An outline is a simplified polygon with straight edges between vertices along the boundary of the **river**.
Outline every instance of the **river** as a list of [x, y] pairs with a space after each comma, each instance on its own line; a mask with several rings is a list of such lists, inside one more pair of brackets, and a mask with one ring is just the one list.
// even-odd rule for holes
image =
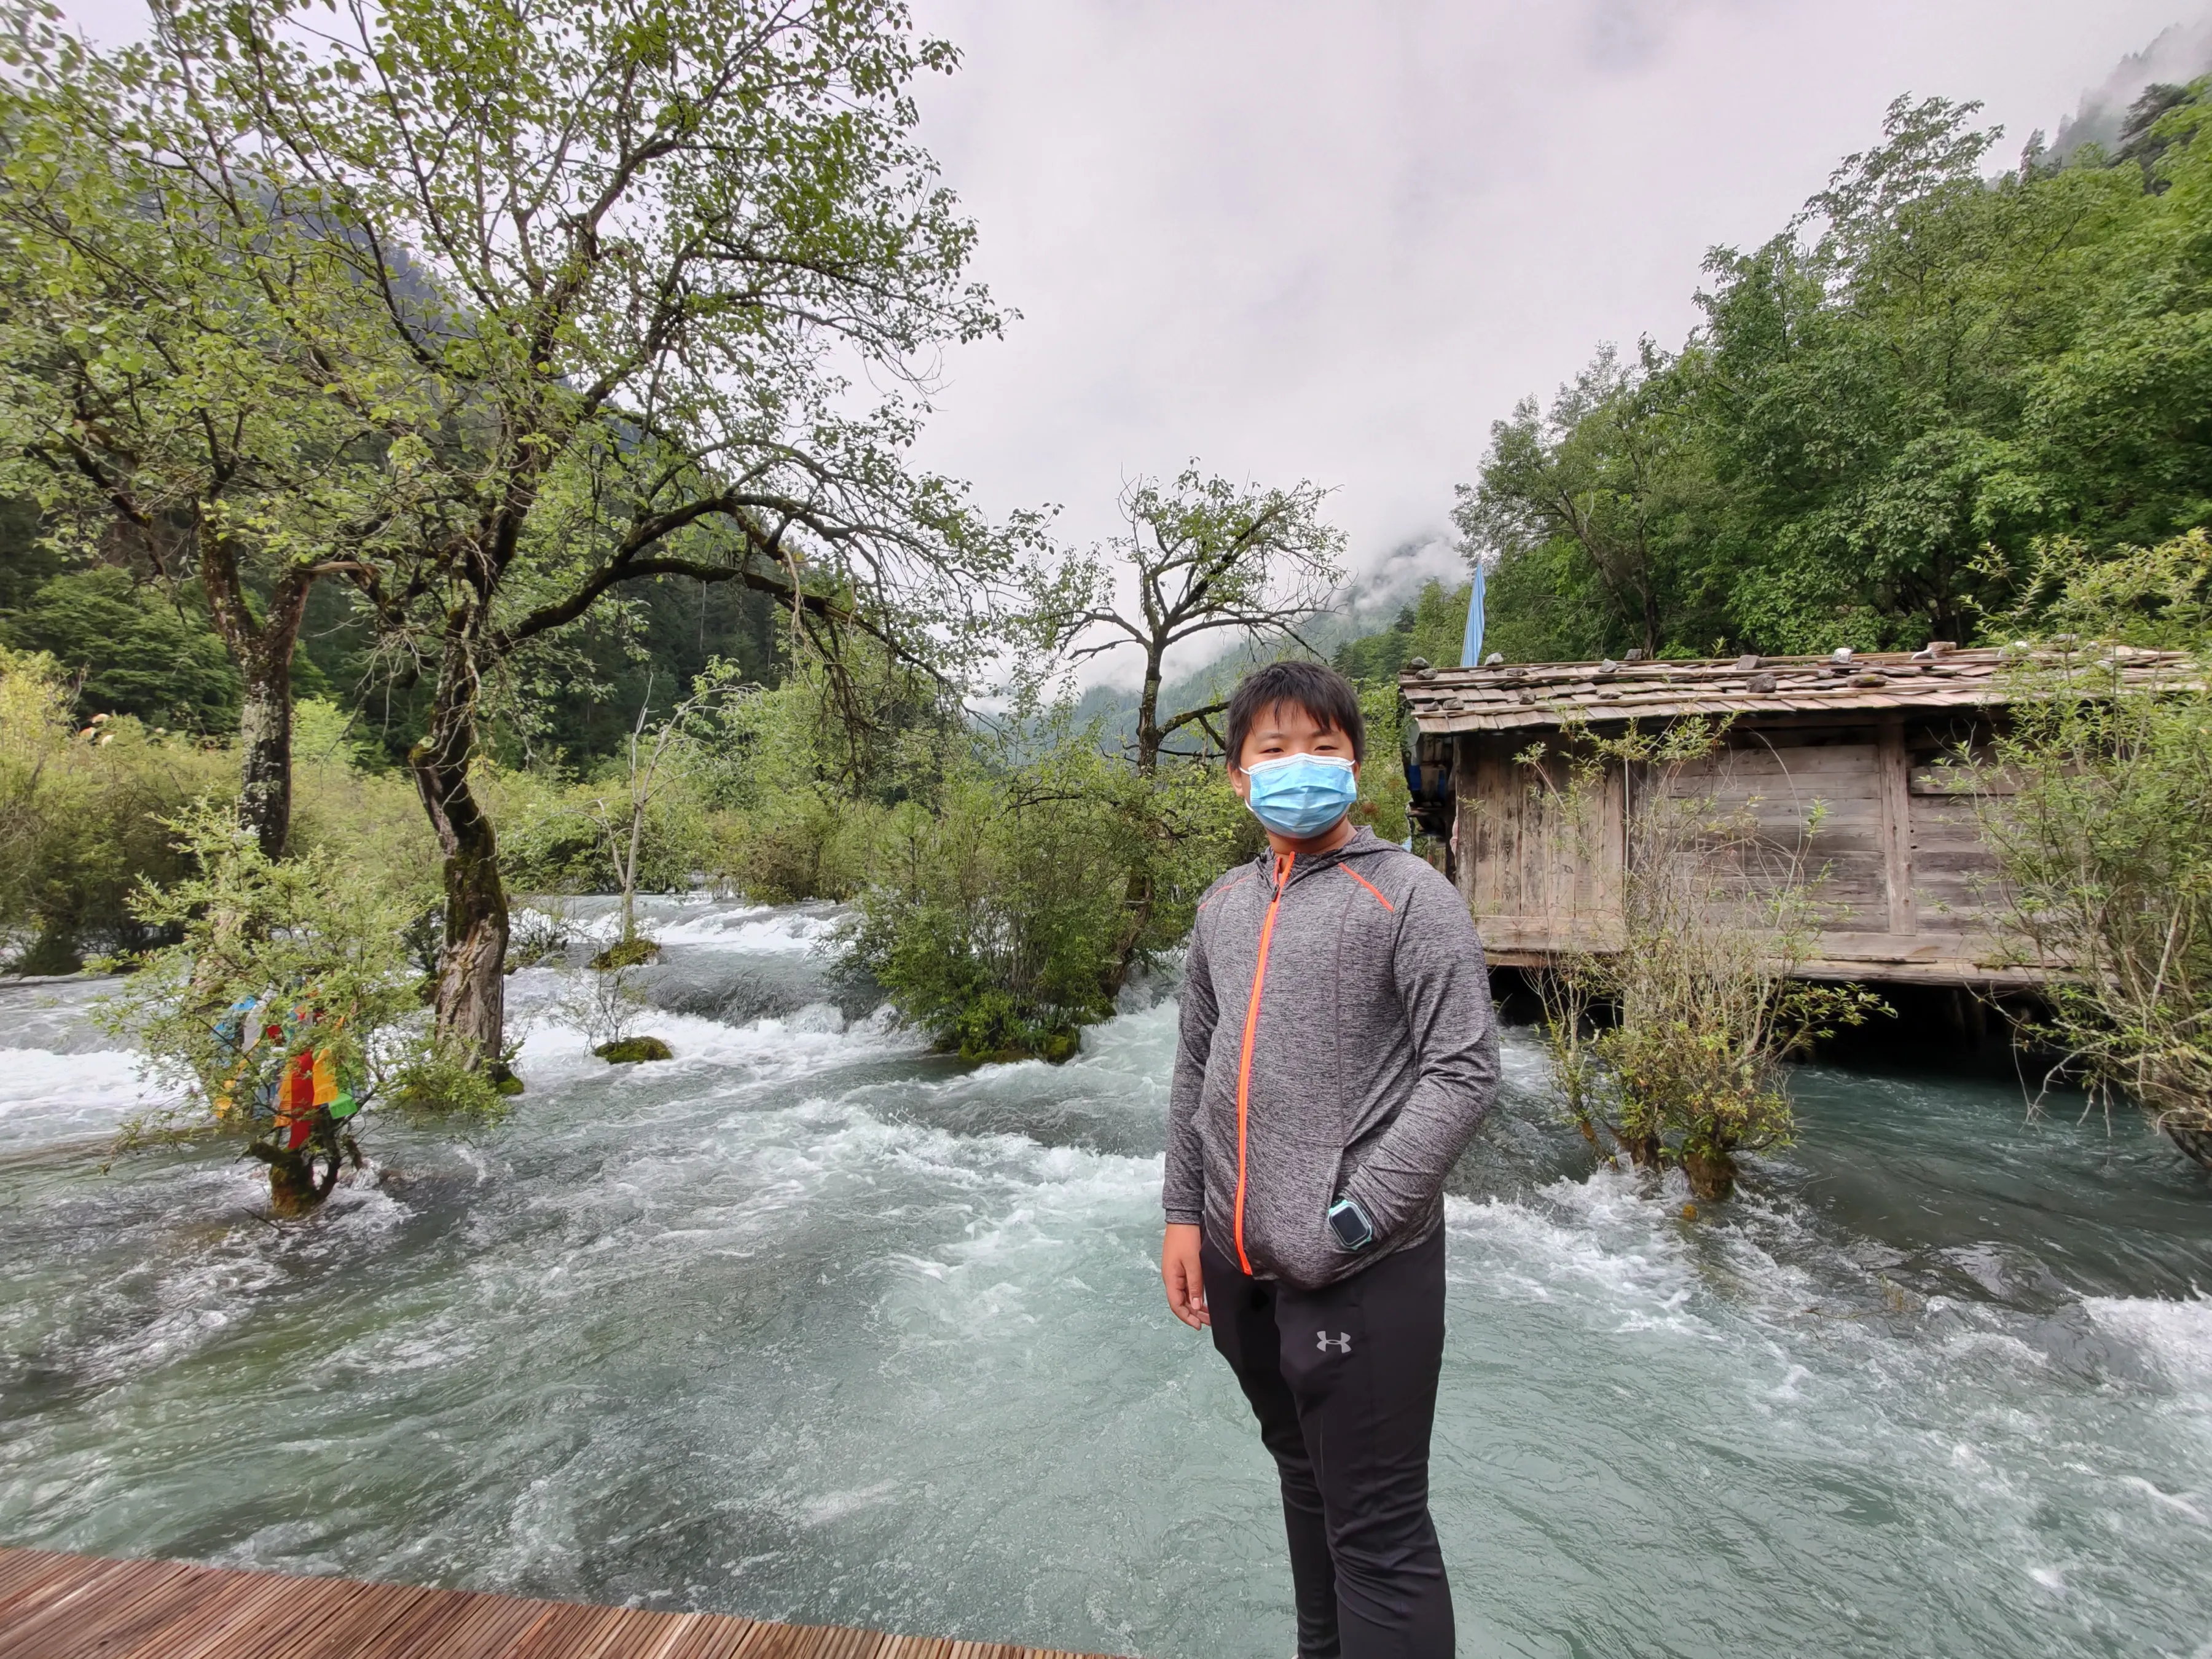
[[[1273, 1478], [1225, 1367], [1165, 1312], [1157, 1280], [1158, 1196], [1175, 1006], [1139, 995], [1066, 1066], [952, 1065], [830, 987], [817, 951], [824, 913], [693, 902], [654, 909], [669, 957], [651, 976], [671, 1063], [610, 1069], [550, 1020], [532, 1027], [520, 1060], [530, 1090], [505, 1125], [464, 1139], [369, 1121], [373, 1164], [307, 1224], [270, 1223], [255, 1170], [209, 1149], [135, 1156], [102, 1172], [102, 1144], [140, 1085], [84, 1019], [88, 987], [0, 990], [0, 1542], [349, 1575], [1188, 1659], [1290, 1653], [1289, 1588]], [[1467, 1655], [2212, 1656], [2212, 1191], [2136, 1122], [2025, 1117], [2018, 1085], [1972, 1071], [1799, 1069], [1800, 1146], [1757, 1162], [1745, 1197], [1701, 1218], [1607, 1170], [1553, 1121], [1533, 1034], [1508, 1031], [1506, 1097], [1449, 1196], [1449, 1334], [1434, 1456], [1435, 1503]], [[527, 969], [509, 982], [524, 1012], [548, 1005], [563, 970]]]

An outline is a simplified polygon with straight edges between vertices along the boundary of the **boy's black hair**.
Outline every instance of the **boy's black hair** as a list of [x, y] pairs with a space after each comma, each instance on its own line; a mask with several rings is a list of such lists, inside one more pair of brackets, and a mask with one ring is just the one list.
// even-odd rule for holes
[[1357, 691], [1340, 673], [1323, 663], [1288, 659], [1267, 664], [1248, 672], [1237, 685], [1228, 703], [1226, 746], [1230, 764], [1242, 767], [1242, 750], [1256, 716], [1271, 705], [1285, 702], [1302, 709], [1320, 726], [1339, 732], [1350, 740], [1355, 762], [1364, 760], [1364, 728]]

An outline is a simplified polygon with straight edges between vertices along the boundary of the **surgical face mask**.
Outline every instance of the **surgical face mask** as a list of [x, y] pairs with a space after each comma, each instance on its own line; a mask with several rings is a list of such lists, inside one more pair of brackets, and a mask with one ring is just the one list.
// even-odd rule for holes
[[1355, 800], [1358, 789], [1352, 761], [1342, 757], [1299, 754], [1256, 763], [1245, 769], [1250, 784], [1246, 805], [1268, 830], [1301, 840], [1326, 831], [1343, 817]]

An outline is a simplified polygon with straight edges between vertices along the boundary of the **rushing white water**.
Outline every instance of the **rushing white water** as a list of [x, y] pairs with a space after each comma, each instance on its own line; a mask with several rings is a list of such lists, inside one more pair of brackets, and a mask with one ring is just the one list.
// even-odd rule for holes
[[[273, 1224], [252, 1171], [212, 1150], [143, 1155], [101, 1170], [106, 1138], [142, 1086], [83, 1020], [84, 988], [0, 991], [0, 1542], [223, 1561], [1192, 1658], [1289, 1652], [1288, 1586], [1272, 1477], [1225, 1367], [1165, 1313], [1157, 1285], [1158, 1193], [1174, 1006], [1137, 1009], [1090, 1033], [1076, 1061], [966, 1069], [934, 1056], [823, 979], [819, 909], [659, 908], [652, 1030], [675, 1046], [673, 1063], [609, 1069], [550, 1020], [532, 1029], [520, 1065], [531, 1089], [505, 1126], [465, 1141], [369, 1122], [375, 1164], [308, 1223]], [[1686, 1220], [1682, 1194], [1601, 1171], [1551, 1120], [1534, 1047], [1511, 1037], [1506, 1103], [1454, 1181], [1449, 1208], [1450, 1334], [1435, 1456], [1436, 1504], [1468, 1654], [2212, 1655], [2212, 1192], [2132, 1123], [2024, 1121], [2017, 1091], [1991, 1081], [1808, 1069], [1798, 1079], [1805, 1137], [1727, 1211]], [[547, 1006], [567, 969], [529, 969], [510, 983], [524, 1011]]]

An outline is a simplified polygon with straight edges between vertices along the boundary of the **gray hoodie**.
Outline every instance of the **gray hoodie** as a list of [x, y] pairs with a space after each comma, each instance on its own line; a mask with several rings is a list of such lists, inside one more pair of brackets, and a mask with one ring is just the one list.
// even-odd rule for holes
[[[1169, 1223], [1202, 1224], [1215, 1247], [1253, 1273], [1311, 1289], [1347, 1277], [1381, 1256], [1427, 1239], [1442, 1224], [1442, 1183], [1495, 1098], [1499, 1076], [1498, 1042], [1482, 950], [1462, 896], [1425, 861], [1361, 830], [1342, 847], [1319, 856], [1265, 854], [1220, 878], [1200, 901], [1189, 947], [1170, 1111], [1164, 1200]], [[1327, 1226], [1326, 1211], [1339, 1196], [1351, 1196], [1371, 1221], [1376, 1241], [1356, 1254], [1342, 1249]]]

